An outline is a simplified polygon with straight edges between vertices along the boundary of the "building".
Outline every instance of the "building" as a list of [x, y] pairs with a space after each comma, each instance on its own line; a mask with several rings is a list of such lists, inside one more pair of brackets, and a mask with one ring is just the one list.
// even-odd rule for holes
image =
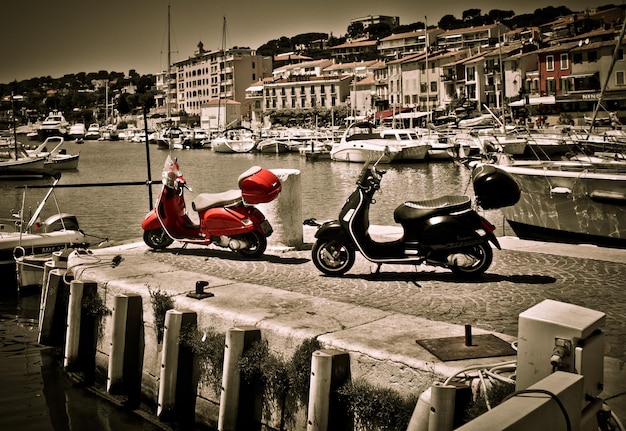
[[264, 58], [249, 48], [232, 48], [225, 51], [220, 50], [208, 52], [204, 50], [202, 43], [198, 43], [198, 49], [193, 57], [174, 63], [172, 69], [175, 75], [176, 91], [175, 105], [177, 111], [199, 116], [203, 106], [214, 100], [219, 99], [235, 101], [241, 103], [241, 111], [244, 116], [253, 110], [246, 100], [246, 89], [253, 83], [266, 76], [271, 69], [271, 59]]
[[404, 56], [424, 52], [428, 40], [428, 46], [433, 47], [437, 42], [437, 36], [444, 31], [436, 27], [435, 29], [423, 30], [394, 34], [381, 39], [378, 46], [380, 57], [389, 60], [400, 58]]

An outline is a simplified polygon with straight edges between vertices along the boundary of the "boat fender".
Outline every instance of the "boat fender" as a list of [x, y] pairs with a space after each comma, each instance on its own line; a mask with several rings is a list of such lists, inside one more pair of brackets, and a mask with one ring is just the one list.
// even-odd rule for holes
[[571, 189], [570, 189], [566, 187], [555, 187], [550, 190], [550, 195], [569, 195], [572, 193]]
[[594, 201], [600, 203], [604, 203], [616, 205], [626, 205], [626, 194], [612, 191], [595, 190], [588, 196]]

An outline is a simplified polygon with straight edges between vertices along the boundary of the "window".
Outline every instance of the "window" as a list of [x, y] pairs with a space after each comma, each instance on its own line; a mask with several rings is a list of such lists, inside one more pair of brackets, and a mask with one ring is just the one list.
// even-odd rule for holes
[[582, 62], [582, 53], [577, 52], [579, 53], [573, 53], [573, 63], [576, 64], [581, 64]]
[[546, 91], [548, 95], [554, 95], [556, 92], [556, 81], [553, 79], [547, 79], [546, 82]]
[[596, 62], [597, 60], [597, 52], [595, 51], [589, 51], [587, 55], [588, 59], [588, 62]]
[[616, 71], [616, 85], [624, 85], [626, 84], [625, 79], [625, 72], [623, 71]]
[[430, 91], [432, 92], [436, 92], [437, 90], [437, 81], [432, 81], [430, 84]]
[[553, 55], [550, 55], [546, 56], [546, 70], [549, 71], [553, 71], [554, 69], [554, 57]]
[[569, 67], [569, 58], [567, 53], [564, 53], [560, 55], [560, 69], [563, 70], [567, 70]]

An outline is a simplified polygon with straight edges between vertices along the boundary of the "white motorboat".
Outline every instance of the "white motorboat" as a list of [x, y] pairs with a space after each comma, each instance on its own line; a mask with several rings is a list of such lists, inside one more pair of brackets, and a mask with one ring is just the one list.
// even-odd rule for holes
[[[27, 150], [27, 152], [33, 156], [41, 156], [45, 157], [44, 168], [56, 170], [76, 170], [78, 167], [79, 157], [80, 153], [74, 154], [67, 154], [66, 150], [62, 147], [65, 141], [63, 137], [58, 136], [47, 137], [45, 141], [34, 150]], [[52, 150], [47, 149], [52, 146]]]
[[242, 127], [226, 129], [225, 131], [212, 139], [211, 144], [213, 151], [220, 153], [244, 153], [251, 152], [256, 146], [256, 140], [252, 130]]
[[83, 139], [85, 138], [86, 130], [85, 124], [81, 123], [76, 123], [71, 126], [70, 126], [68, 134], [70, 138], [75, 139]]
[[[36, 261], [43, 262], [56, 251], [72, 247], [87, 247], [86, 235], [80, 230], [76, 216], [58, 211], [41, 222], [38, 220], [44, 207], [60, 178], [59, 174], [28, 222], [22, 219], [22, 213], [13, 215], [12, 224], [0, 224], [0, 269], [2, 273], [15, 272], [15, 265], [18, 260], [29, 263], [28, 268]], [[20, 281], [20, 286], [24, 283], [30, 283], [32, 279], [32, 274], [28, 274], [28, 281], [24, 280]]]
[[189, 136], [179, 127], [168, 127], [160, 133], [160, 136], [156, 139], [157, 147], [165, 149], [180, 149], [189, 148], [191, 145]]
[[379, 163], [390, 163], [401, 154], [401, 148], [394, 143], [390, 144], [390, 140], [383, 138], [379, 132], [373, 132], [373, 126], [369, 123], [352, 123], [344, 132], [339, 143], [334, 145], [330, 153], [331, 160], [340, 161], [361, 163], [379, 160]]
[[100, 127], [98, 123], [91, 123], [87, 129], [85, 133], [84, 139], [87, 140], [96, 140], [100, 139], [101, 135], [100, 131]]
[[520, 200], [513, 206], [501, 208], [501, 212], [518, 237], [525, 239], [569, 243], [583, 243], [601, 246], [626, 248], [626, 162], [555, 161], [541, 160], [539, 161], [519, 161], [494, 165], [499, 170], [512, 176], [519, 185], [521, 192]]
[[46, 157], [41, 155], [32, 155], [27, 152], [21, 143], [7, 141], [0, 144], [0, 176], [6, 177], [21, 176], [31, 173], [36, 173], [44, 170]]
[[40, 125], [37, 130], [39, 138], [42, 142], [46, 138], [50, 136], [64, 136], [68, 134], [69, 124], [65, 118], [62, 112], [56, 110], [52, 110]]
[[388, 140], [390, 144], [400, 148], [401, 151], [399, 155], [395, 160], [400, 161], [405, 161], [409, 162], [416, 161], [423, 161], [427, 158], [429, 150], [431, 147], [429, 143], [425, 140], [420, 139], [416, 132], [408, 129], [385, 129], [380, 132], [381, 138]]

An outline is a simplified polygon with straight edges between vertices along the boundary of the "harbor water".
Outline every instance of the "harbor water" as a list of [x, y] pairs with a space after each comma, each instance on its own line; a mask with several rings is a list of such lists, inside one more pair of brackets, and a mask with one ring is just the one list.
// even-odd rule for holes
[[[252, 153], [238, 154], [215, 153], [211, 149], [166, 151], [150, 144], [149, 151], [151, 178], [160, 182], [151, 186], [154, 201], [160, 189], [161, 172], [167, 155], [176, 158], [192, 192], [186, 191], [186, 199], [189, 203], [197, 193], [226, 191], [237, 187], [238, 175], [255, 165], [270, 169], [295, 169], [300, 171], [302, 194], [301, 198], [303, 219], [314, 218], [321, 220], [336, 218], [342, 205], [354, 188], [357, 177], [362, 167], [360, 163], [337, 162], [328, 160], [308, 161], [297, 153], [275, 154]], [[148, 186], [144, 185], [66, 188], [58, 187], [41, 218], [57, 212], [56, 203], [60, 211], [76, 215], [82, 229], [96, 243], [98, 238], [107, 238], [112, 241], [124, 241], [142, 238], [141, 221], [150, 208]], [[447, 194], [471, 194], [470, 171], [449, 161], [439, 161], [404, 164], [396, 163], [380, 166], [387, 171], [369, 217], [372, 224], [392, 225], [394, 208], [405, 200], [428, 199]], [[80, 145], [70, 141], [65, 144], [68, 153], [81, 153], [78, 171], [63, 171], [59, 185], [146, 182], [148, 176], [146, 145], [121, 141], [88, 141]], [[17, 188], [25, 183], [19, 181], [0, 182], [0, 222], [6, 222], [12, 210], [24, 209], [25, 219], [35, 209], [46, 190]], [[488, 211], [483, 215], [497, 227], [496, 235], [513, 235], [509, 227], [506, 231], [500, 211]], [[26, 185], [42, 185], [42, 180], [30, 181]]]
[[[146, 182], [150, 177], [158, 182], [152, 186], [152, 202], [160, 190], [161, 173], [167, 155], [177, 159], [192, 191], [185, 194], [188, 202], [198, 193], [223, 191], [236, 188], [239, 174], [255, 165], [270, 169], [296, 169], [300, 172], [302, 194], [301, 198], [303, 219], [314, 218], [321, 220], [335, 218], [345, 200], [353, 190], [362, 164], [326, 160], [308, 161], [297, 153], [277, 154], [228, 154], [216, 153], [209, 149], [168, 151], [145, 145], [125, 142], [88, 141], [80, 145], [70, 141], [65, 144], [69, 153], [80, 152], [79, 170], [62, 173], [60, 184], [90, 185], [86, 187], [57, 188], [44, 209], [41, 219], [60, 211], [76, 215], [81, 227], [88, 236], [90, 243], [95, 244], [107, 238], [113, 242], [141, 240], [141, 221], [150, 208], [150, 199]], [[0, 429], [47, 430], [109, 429], [140, 430], [159, 429], [159, 425], [135, 415], [96, 396], [87, 389], [78, 387], [62, 372], [57, 352], [37, 344], [39, 301], [39, 292], [21, 293], [9, 288], [0, 293], [0, 379], [4, 383], [0, 393]], [[371, 224], [393, 224], [393, 209], [403, 201], [426, 199], [448, 194], [471, 194], [470, 171], [449, 161], [427, 163], [382, 165], [387, 171], [370, 216]], [[21, 211], [27, 221], [47, 190], [33, 187], [52, 183], [41, 180], [23, 181], [12, 180], [0, 183], [0, 222], [10, 229], [12, 212]], [[497, 227], [497, 235], [512, 235], [510, 228], [506, 228], [498, 211], [483, 214]], [[150, 161], [150, 176], [148, 174], [147, 155]], [[121, 185], [124, 183], [144, 183], [140, 185]], [[100, 187], [96, 184], [118, 184]]]

